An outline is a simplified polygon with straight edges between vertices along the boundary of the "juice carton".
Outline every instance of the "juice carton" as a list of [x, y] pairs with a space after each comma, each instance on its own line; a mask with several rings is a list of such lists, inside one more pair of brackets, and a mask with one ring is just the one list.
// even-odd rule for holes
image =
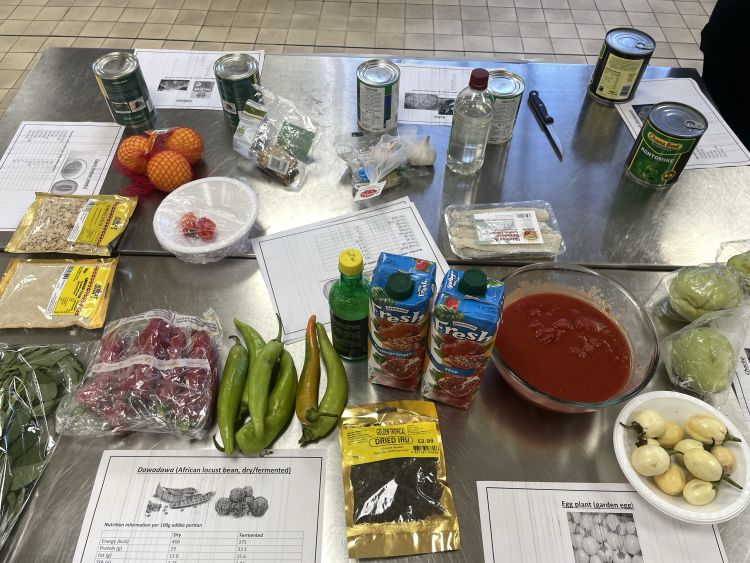
[[421, 389], [423, 397], [467, 409], [479, 385], [494, 344], [504, 298], [504, 287], [502, 282], [490, 279], [480, 270], [459, 271], [450, 269], [446, 275], [436, 299], [432, 315], [429, 350]]
[[412, 391], [418, 387], [425, 360], [429, 327], [429, 312], [434, 291], [436, 265], [432, 262], [394, 254], [381, 253], [372, 276], [370, 298], [368, 356], [368, 377], [370, 382]]

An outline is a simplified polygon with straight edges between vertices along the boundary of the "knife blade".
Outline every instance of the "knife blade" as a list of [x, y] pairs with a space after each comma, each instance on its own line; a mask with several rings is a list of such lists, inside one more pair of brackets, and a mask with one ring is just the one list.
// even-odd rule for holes
[[535, 115], [545, 130], [550, 140], [561, 161], [563, 158], [563, 151], [562, 144], [553, 127], [554, 119], [549, 113], [544, 103], [540, 97], [538, 91], [534, 90], [529, 92], [528, 101]]

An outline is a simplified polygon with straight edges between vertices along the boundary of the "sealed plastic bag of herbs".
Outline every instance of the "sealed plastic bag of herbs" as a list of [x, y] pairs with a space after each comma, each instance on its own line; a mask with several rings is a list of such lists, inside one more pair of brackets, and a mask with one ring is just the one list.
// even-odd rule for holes
[[451, 492], [446, 481], [445, 463], [436, 410], [432, 401], [396, 401], [350, 407], [343, 412], [340, 433], [349, 557], [353, 558], [386, 557], [446, 551], [460, 549], [460, 534]]
[[56, 445], [56, 439], [49, 420], [63, 396], [78, 386], [83, 376], [83, 369], [71, 350], [65, 347], [41, 346], [12, 347], [0, 344], [0, 482], [2, 489], [0, 497], [0, 547], [5, 543], [43, 471]]

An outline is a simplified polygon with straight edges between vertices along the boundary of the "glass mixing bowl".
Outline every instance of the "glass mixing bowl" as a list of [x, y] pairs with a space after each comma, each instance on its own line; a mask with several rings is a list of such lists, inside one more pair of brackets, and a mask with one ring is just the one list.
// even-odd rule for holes
[[[539, 389], [525, 380], [522, 373], [517, 373], [503, 360], [497, 348], [493, 349], [492, 358], [501, 376], [522, 397], [540, 407], [557, 412], [572, 413], [589, 412], [600, 408], [618, 404], [626, 401], [638, 393], [649, 383], [657, 368], [659, 356], [658, 341], [654, 327], [646, 311], [627, 290], [615, 281], [604, 275], [577, 265], [558, 263], [538, 263], [519, 268], [505, 277], [505, 308], [522, 297], [539, 293], [558, 293], [584, 300], [603, 313], [618, 326], [627, 339], [630, 350], [630, 372], [624, 386], [614, 396], [599, 402], [581, 402], [560, 398]], [[605, 372], [600, 377], [608, 377]]]

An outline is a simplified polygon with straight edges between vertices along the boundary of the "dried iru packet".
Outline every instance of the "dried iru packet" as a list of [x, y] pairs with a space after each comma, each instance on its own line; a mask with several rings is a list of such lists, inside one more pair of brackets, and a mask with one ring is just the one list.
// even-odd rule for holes
[[137, 198], [114, 195], [57, 195], [40, 192], [23, 217], [5, 250], [9, 252], [29, 253], [55, 252], [86, 255], [109, 256], [112, 250], [112, 243], [125, 229], [137, 203]]
[[432, 402], [408, 400], [348, 407], [342, 414], [340, 430], [348, 551], [351, 558], [389, 557], [460, 549], [460, 535], [456, 511], [451, 492], [446, 480], [446, 467], [436, 409]]
[[550, 204], [544, 200], [483, 204], [460, 204], [448, 206], [445, 210], [444, 216], [452, 251], [463, 259], [515, 258], [521, 257], [554, 258], [566, 251], [565, 243]]
[[77, 326], [87, 329], [95, 329], [103, 326], [108, 306], [118, 258], [72, 260], [66, 259], [12, 259], [0, 281], [0, 328], [58, 328]]

